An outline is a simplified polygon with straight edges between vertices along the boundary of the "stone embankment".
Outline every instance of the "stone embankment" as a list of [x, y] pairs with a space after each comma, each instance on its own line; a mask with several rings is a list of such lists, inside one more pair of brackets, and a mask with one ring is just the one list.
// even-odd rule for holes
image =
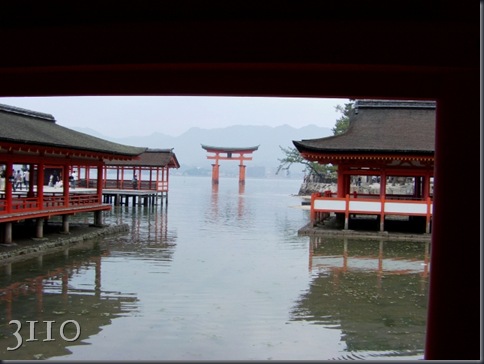
[[0, 264], [5, 263], [33, 258], [42, 254], [49, 254], [61, 251], [84, 241], [98, 238], [104, 236], [129, 231], [129, 225], [125, 224], [97, 227], [85, 224], [86, 225], [72, 225], [70, 234], [64, 234], [57, 232], [46, 233], [42, 239], [26, 238], [15, 240], [14, 244], [8, 245], [4, 244], [0, 246]]
[[332, 192], [336, 192], [338, 186], [334, 183], [330, 183], [310, 182], [303, 182], [301, 185], [298, 195], [301, 196], [308, 196], [315, 192], [319, 192], [323, 193], [324, 191], [331, 190]]

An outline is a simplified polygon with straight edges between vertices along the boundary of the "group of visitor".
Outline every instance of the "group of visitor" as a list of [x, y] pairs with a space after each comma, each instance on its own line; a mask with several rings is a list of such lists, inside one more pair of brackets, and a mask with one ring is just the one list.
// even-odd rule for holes
[[[59, 188], [63, 186], [63, 182], [61, 177], [62, 176], [58, 175], [55, 171], [50, 175], [48, 185], [50, 187], [54, 187]], [[69, 186], [72, 188], [76, 188], [76, 186], [77, 176], [76, 171], [72, 171], [72, 172], [69, 177]]]
[[29, 170], [20, 170], [14, 171], [16, 170], [12, 169], [12, 173], [10, 177], [10, 180], [12, 184], [12, 187], [13, 191], [22, 190], [24, 186], [26, 190], [27, 188], [28, 190], [29, 180]]

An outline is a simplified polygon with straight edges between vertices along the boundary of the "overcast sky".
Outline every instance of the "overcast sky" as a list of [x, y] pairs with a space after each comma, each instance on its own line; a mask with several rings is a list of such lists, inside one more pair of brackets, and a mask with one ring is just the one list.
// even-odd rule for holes
[[346, 99], [265, 98], [245, 97], [183, 97], [179, 96], [147, 97], [142, 96], [124, 97], [105, 96], [99, 97], [84, 96], [82, 97], [58, 97], [0, 98], [0, 103], [45, 113], [52, 114], [59, 125], [67, 127], [83, 127], [90, 128], [104, 135], [109, 135], [113, 137], [142, 136], [158, 132], [172, 136], [178, 136], [192, 127], [197, 127], [209, 129], [226, 127], [233, 125], [255, 125], [278, 126], [286, 124], [298, 128], [312, 124], [324, 127], [332, 128], [341, 114], [335, 110], [335, 106], [350, 102]]

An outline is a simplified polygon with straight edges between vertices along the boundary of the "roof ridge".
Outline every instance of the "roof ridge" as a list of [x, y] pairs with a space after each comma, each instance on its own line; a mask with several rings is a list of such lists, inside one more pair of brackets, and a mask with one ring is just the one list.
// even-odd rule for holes
[[365, 99], [355, 100], [354, 109], [363, 108], [431, 108], [435, 109], [436, 105], [436, 101], [424, 100], [387, 100]]
[[53, 122], [55, 123], [56, 121], [53, 115], [45, 113], [35, 111], [22, 108], [4, 104], [0, 104], [0, 110], [12, 113], [28, 116], [37, 118]]

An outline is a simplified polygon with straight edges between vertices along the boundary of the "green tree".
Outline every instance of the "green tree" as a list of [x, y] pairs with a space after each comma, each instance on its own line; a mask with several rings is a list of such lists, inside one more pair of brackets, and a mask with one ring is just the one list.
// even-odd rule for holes
[[332, 129], [333, 135], [339, 135], [347, 131], [350, 121], [350, 113], [353, 111], [354, 107], [353, 108], [354, 103], [351, 99], [350, 102], [345, 104], [344, 106], [340, 105], [335, 106], [336, 111], [342, 112], [342, 116], [338, 119], [336, 121], [335, 125]]
[[[301, 164], [306, 166], [306, 171], [310, 174], [314, 174], [321, 178], [328, 176], [334, 176], [336, 172], [336, 168], [330, 164], [320, 164], [316, 162], [312, 162], [304, 159], [300, 154], [295, 147], [290, 147], [286, 148], [279, 146], [285, 156], [278, 160], [280, 164], [276, 172], [276, 176], [282, 169], [288, 171], [293, 164]], [[335, 125], [332, 129], [334, 135], [338, 135], [343, 133], [349, 128], [349, 118], [350, 114], [354, 108], [353, 106], [354, 102], [351, 99], [350, 102], [345, 104], [344, 106], [338, 105], [334, 108], [338, 111], [342, 113], [341, 117], [337, 119]]]
[[326, 165], [304, 159], [299, 152], [295, 147], [289, 147], [285, 148], [281, 146], [279, 146], [283, 153], [285, 157], [278, 159], [280, 163], [276, 172], [276, 176], [282, 170], [288, 171], [293, 164], [301, 164], [306, 167], [306, 171], [310, 174], [314, 174], [322, 178], [326, 177], [330, 174], [334, 173], [334, 167], [330, 165]]

